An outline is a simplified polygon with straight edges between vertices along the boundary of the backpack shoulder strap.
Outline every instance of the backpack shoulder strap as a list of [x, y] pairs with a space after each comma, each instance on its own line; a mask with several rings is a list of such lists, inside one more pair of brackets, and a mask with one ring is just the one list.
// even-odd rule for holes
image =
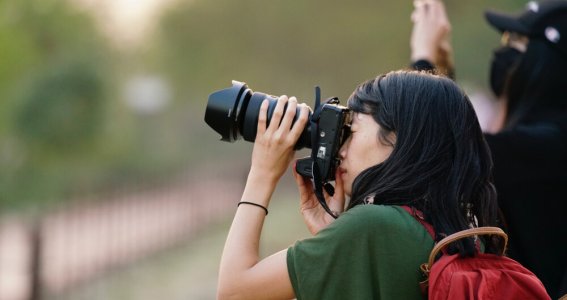
[[428, 269], [430, 269], [434, 262], [435, 258], [439, 252], [443, 250], [449, 244], [460, 239], [474, 236], [479, 235], [497, 235], [503, 238], [504, 244], [501, 255], [503, 255], [505, 251], [508, 241], [508, 237], [505, 232], [501, 229], [497, 227], [477, 227], [460, 231], [450, 235], [444, 238], [440, 241], [436, 243], [430, 254], [428, 262]]
[[419, 210], [413, 207], [412, 207], [404, 205], [399, 207], [403, 208], [405, 210], [412, 216], [421, 224], [423, 225], [423, 226], [430, 235], [435, 243], [435, 241], [436, 236], [435, 231], [432, 225], [425, 221], [425, 219], [423, 213]]

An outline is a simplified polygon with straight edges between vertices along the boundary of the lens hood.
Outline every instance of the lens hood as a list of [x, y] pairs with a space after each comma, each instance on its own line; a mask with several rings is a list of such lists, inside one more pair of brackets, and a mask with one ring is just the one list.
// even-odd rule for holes
[[205, 114], [205, 122], [218, 133], [221, 135], [221, 140], [231, 142], [238, 140], [240, 136], [238, 122], [241, 107], [245, 101], [244, 100], [251, 92], [246, 83], [236, 81], [232, 81], [232, 87], [214, 92], [209, 96]]

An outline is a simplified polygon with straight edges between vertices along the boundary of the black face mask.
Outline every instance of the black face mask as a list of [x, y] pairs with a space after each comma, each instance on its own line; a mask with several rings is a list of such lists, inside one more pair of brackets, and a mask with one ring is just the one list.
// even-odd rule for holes
[[522, 54], [520, 51], [511, 47], [505, 46], [494, 50], [490, 73], [490, 84], [492, 89], [496, 96], [501, 96], [504, 90], [507, 81], [511, 71], [515, 66]]

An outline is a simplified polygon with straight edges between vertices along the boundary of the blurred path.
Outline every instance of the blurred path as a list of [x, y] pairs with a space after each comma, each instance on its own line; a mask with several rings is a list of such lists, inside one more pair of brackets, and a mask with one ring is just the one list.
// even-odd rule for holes
[[[64, 298], [57, 298], [57, 300], [151, 300], [157, 299], [164, 300], [203, 300], [216, 299], [216, 289], [219, 260], [233, 213], [220, 220], [214, 222], [191, 240], [176, 248], [145, 260], [100, 279], [93, 283], [78, 289]], [[284, 249], [300, 238], [309, 236], [298, 210], [296, 193], [293, 186], [284, 185], [276, 193], [270, 206], [270, 213], [265, 225], [262, 237], [261, 248], [262, 255], [266, 256], [278, 250]], [[235, 212], [236, 208], [231, 202], [230, 208], [231, 212]]]
[[[16, 216], [3, 216], [0, 227], [0, 300], [28, 299], [32, 289], [31, 283], [34, 276], [39, 279], [39, 287], [43, 295], [54, 295], [54, 300], [66, 293], [114, 271], [185, 242], [192, 241], [194, 237], [213, 223], [232, 213], [241, 193], [244, 181], [239, 167], [227, 167], [223, 169], [198, 171], [194, 170], [176, 181], [152, 187], [135, 187], [107, 196], [73, 202], [66, 206], [44, 215], [36, 222], [29, 222]], [[39, 253], [38, 268], [33, 268], [33, 252]]]

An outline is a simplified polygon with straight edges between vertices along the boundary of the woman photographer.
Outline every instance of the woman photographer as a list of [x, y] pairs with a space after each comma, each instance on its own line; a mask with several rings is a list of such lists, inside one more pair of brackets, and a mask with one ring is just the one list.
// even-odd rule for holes
[[[509, 255], [536, 274], [544, 284], [553, 299], [567, 294], [567, 227], [564, 220], [567, 215], [567, 75], [567, 0], [546, 0], [539, 2], [529, 2], [521, 14], [511, 15], [490, 11], [486, 11], [486, 18], [490, 25], [502, 33], [502, 43], [494, 52], [490, 75], [490, 84], [501, 110], [492, 133], [486, 133], [486, 139], [490, 147], [494, 162], [494, 180], [498, 195], [498, 202], [503, 215], [503, 222], [510, 238]], [[437, 68], [441, 71], [452, 70], [452, 50], [448, 40], [450, 25], [442, 2], [437, 0], [417, 0], [412, 17], [414, 26], [411, 38], [412, 60], [416, 69], [421, 70]]]
[[[341, 164], [337, 171], [334, 196], [325, 195], [329, 207], [340, 215], [336, 220], [326, 213], [314, 195], [311, 180], [294, 173], [300, 194], [300, 209], [306, 224], [313, 236], [297, 242], [292, 246], [263, 259], [258, 256], [260, 235], [274, 189], [293, 158], [293, 148], [307, 121], [307, 107], [303, 104], [297, 122], [292, 123], [298, 103], [295, 98], [280, 97], [271, 120], [267, 127], [267, 101], [261, 106], [257, 135], [252, 155], [251, 166], [246, 185], [227, 238], [220, 265], [218, 296], [222, 299], [393, 299], [421, 299], [419, 265], [426, 261], [434, 243], [431, 237], [417, 219], [401, 206], [421, 211], [426, 221], [432, 224], [438, 238], [475, 226], [493, 226], [496, 222], [496, 194], [490, 181], [492, 161], [473, 108], [467, 97], [451, 79], [413, 71], [397, 71], [363, 82], [351, 95], [347, 105], [353, 110], [352, 132], [340, 151]], [[449, 253], [472, 254], [476, 247], [470, 238], [449, 247]], [[496, 241], [482, 238], [488, 252], [497, 252]]]

